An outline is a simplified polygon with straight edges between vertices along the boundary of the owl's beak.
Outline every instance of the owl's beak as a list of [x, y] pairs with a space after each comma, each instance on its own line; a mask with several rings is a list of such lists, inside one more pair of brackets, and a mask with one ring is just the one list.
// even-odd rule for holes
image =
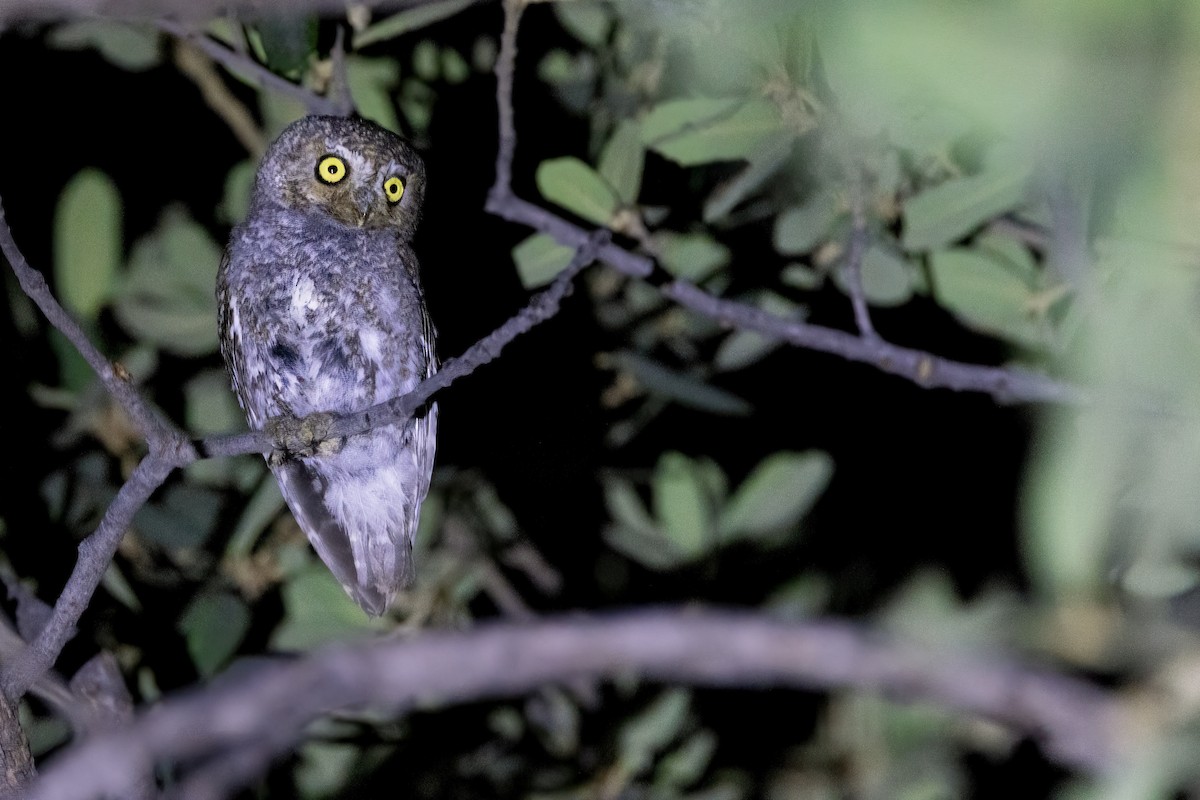
[[358, 219], [357, 223], [360, 228], [365, 226], [372, 213], [374, 205], [374, 200], [373, 193], [369, 188], [365, 188], [355, 193], [354, 198], [354, 206]]

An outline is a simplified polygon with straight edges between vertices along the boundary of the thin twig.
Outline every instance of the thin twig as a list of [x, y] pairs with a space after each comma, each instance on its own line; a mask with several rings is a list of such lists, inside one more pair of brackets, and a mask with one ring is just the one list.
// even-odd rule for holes
[[496, 177], [489, 196], [489, 206], [494, 196], [497, 200], [510, 194], [512, 167], [516, 144], [516, 135], [512, 100], [517, 48], [516, 43], [520, 20], [525, 4], [522, 0], [504, 0], [504, 23], [500, 40], [500, 47], [494, 70], [497, 80], [496, 96], [498, 100], [499, 134], [495, 169]]
[[267, 666], [198, 692], [164, 702], [142, 715], [127, 729], [87, 740], [66, 751], [26, 790], [28, 800], [65, 800], [121, 793], [132, 775], [143, 774], [157, 762], [190, 763], [237, 753], [244, 742], [260, 764], [265, 742], [279, 754], [300, 739], [305, 723], [330, 711], [372, 706], [399, 713], [435, 696], [441, 703], [461, 703], [522, 694], [550, 683], [631, 673], [657, 680], [706, 686], [783, 687], [879, 691], [896, 700], [929, 702], [970, 715], [978, 715], [1038, 739], [1051, 759], [1092, 773], [1118, 768], [1123, 752], [1123, 711], [1115, 698], [1092, 684], [1002, 658], [941, 651], [896, 640], [848, 623], [814, 621], [791, 624], [748, 612], [660, 609], [591, 616], [573, 614], [541, 621], [488, 623], [470, 631], [427, 632], [403, 641], [386, 640], [319, 651], [297, 661]]
[[852, 181], [851, 217], [852, 222], [845, 262], [851, 302], [858, 331], [862, 338], [870, 341], [879, 339], [870, 316], [863, 280], [862, 268], [870, 237], [861, 181]]
[[243, 75], [262, 87], [290, 97], [302, 103], [310, 114], [339, 115], [340, 105], [329, 98], [322, 97], [302, 86], [288, 81], [247, 56], [226, 47], [210, 37], [191, 31], [173, 20], [158, 19], [155, 24], [163, 31], [192, 44], [214, 60], [234, 72]]
[[255, 157], [261, 156], [266, 149], [267, 143], [263, 134], [246, 106], [230, 91], [213, 65], [213, 61], [189, 40], [179, 39], [175, 53], [175, 62], [179, 69], [197, 85], [207, 105], [223, 120], [246, 150]]
[[330, 53], [331, 71], [328, 93], [330, 98], [335, 104], [339, 116], [349, 116], [354, 113], [355, 107], [349, 86], [348, 71], [344, 42], [345, 36], [345, 31], [343, 26], [339, 24], [336, 30], [335, 40]]

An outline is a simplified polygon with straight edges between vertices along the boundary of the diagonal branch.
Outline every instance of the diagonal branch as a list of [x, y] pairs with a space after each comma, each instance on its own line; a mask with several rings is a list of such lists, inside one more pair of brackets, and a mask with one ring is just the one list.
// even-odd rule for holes
[[[849, 623], [826, 621], [791, 623], [741, 611], [658, 609], [599, 615], [574, 614], [535, 622], [488, 623], [470, 631], [427, 632], [406, 640], [387, 640], [323, 650], [293, 662], [262, 667], [202, 691], [171, 699], [140, 715], [131, 727], [77, 744], [54, 761], [28, 789], [28, 800], [98, 797], [122, 793], [130, 779], [163, 761], [196, 765], [202, 785], [227, 790], [237, 787], [213, 779], [227, 755], [249, 754], [249, 766], [262, 765], [265, 747], [278, 755], [302, 738], [304, 724], [329, 711], [373, 706], [400, 713], [433, 696], [444, 704], [518, 695], [549, 683], [633, 673], [660, 681], [709, 686], [784, 687], [818, 689], [858, 688], [909, 702], [927, 702], [994, 721], [1040, 741], [1051, 759], [1092, 773], [1114, 768], [1123, 754], [1122, 725], [1127, 722], [1117, 699], [1095, 685], [1003, 658], [944, 651], [894, 639]], [[229, 772], [244, 782], [250, 773], [234, 764]]]
[[[1003, 402], [1082, 403], [1087, 397], [1080, 388], [1039, 373], [1016, 368], [987, 366], [954, 361], [923, 351], [887, 343], [874, 332], [861, 291], [861, 275], [852, 275], [852, 296], [859, 335], [767, 313], [754, 306], [717, 297], [687, 280], [663, 278], [664, 272], [649, 258], [610, 244], [599, 251], [599, 259], [628, 276], [655, 280], [664, 296], [696, 312], [736, 328], [749, 330], [802, 348], [839, 356], [904, 378], [922, 387], [986, 393]], [[516, 146], [512, 98], [519, 21], [525, 0], [505, 1], [505, 22], [496, 64], [499, 141], [496, 160], [496, 179], [488, 195], [486, 210], [504, 219], [529, 226], [566, 245], [578, 247], [587, 235], [582, 228], [543, 208], [518, 197], [511, 190], [512, 163]], [[865, 224], [856, 220], [847, 250], [852, 269], [861, 270], [861, 260], [866, 243]]]
[[157, 440], [165, 444], [182, 437], [182, 432], [146, 401], [129, 381], [124, 372], [115, 367], [92, 343], [76, 320], [58, 303], [41, 273], [31, 267], [16, 244], [0, 203], [0, 251], [8, 261], [26, 295], [37, 305], [51, 325], [67, 338], [94, 371], [108, 391], [129, 415], [138, 429], [150, 439], [152, 447]]
[[195, 33], [177, 22], [166, 19], [158, 19], [155, 23], [159, 29], [192, 45], [231, 71], [246, 77], [261, 87], [292, 98], [303, 104], [310, 114], [330, 115], [335, 116], [344, 115], [344, 103], [319, 95], [274, 73], [245, 54], [234, 51], [208, 36]]
[[79, 544], [77, 562], [67, 583], [55, 604], [52, 615], [35, 639], [5, 668], [0, 684], [5, 695], [14, 699], [21, 697], [52, 666], [65, 645], [75, 635], [75, 627], [100, 583], [134, 514], [163, 482], [175, 465], [165, 458], [150, 454], [141, 461], [107, 509], [97, 529]]
[[[609, 231], [602, 230], [586, 235], [569, 264], [546, 290], [534, 296], [524, 308], [496, 329], [470, 347], [460, 356], [446, 360], [435, 374], [421, 381], [408, 393], [357, 412], [336, 415], [327, 433], [329, 439], [350, 436], [388, 425], [405, 422], [434, 397], [436, 393], [482, 366], [498, 358], [503, 348], [518, 336], [556, 315], [564, 298], [571, 293], [574, 279], [582, 270], [596, 260], [597, 254], [607, 246], [610, 238]], [[264, 431], [212, 436], [195, 443], [204, 457], [227, 456], [254, 453], [268, 453], [278, 445]]]

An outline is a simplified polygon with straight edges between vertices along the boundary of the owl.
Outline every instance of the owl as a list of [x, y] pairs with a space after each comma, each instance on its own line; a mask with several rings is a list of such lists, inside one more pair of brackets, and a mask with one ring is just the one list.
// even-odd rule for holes
[[[405, 141], [375, 124], [358, 119], [312, 116], [293, 123], [271, 144], [257, 171], [247, 218], [232, 231], [217, 277], [219, 344], [236, 393], [251, 428], [288, 433], [293, 441], [306, 436], [294, 420], [316, 412], [353, 412], [404, 394], [436, 371], [435, 332], [427, 312], [411, 240], [420, 216], [425, 184], [424, 162]], [[411, 549], [422, 503], [428, 491], [435, 450], [437, 409], [434, 403], [402, 425], [391, 425], [341, 440], [274, 453], [267, 461], [297, 522], [347, 593], [371, 616], [381, 615], [413, 574]]]

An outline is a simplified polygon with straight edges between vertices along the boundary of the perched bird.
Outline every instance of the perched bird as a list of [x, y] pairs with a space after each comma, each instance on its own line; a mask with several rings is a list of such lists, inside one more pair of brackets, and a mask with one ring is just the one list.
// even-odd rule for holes
[[[270, 145], [257, 172], [247, 218], [233, 230], [220, 267], [217, 284], [221, 351], [251, 429], [267, 428], [278, 441], [317, 441], [321, 432], [300, 428], [295, 419], [318, 412], [352, 412], [404, 394], [436, 370], [435, 332], [428, 316], [411, 241], [420, 216], [425, 184], [424, 163], [401, 138], [372, 123], [358, 119], [312, 116], [293, 123]], [[412, 575], [412, 543], [434, 461], [437, 409], [434, 403], [403, 425], [392, 425], [341, 440], [274, 453], [268, 461], [289, 507], [316, 551], [350, 596], [370, 615], [381, 615]]]

